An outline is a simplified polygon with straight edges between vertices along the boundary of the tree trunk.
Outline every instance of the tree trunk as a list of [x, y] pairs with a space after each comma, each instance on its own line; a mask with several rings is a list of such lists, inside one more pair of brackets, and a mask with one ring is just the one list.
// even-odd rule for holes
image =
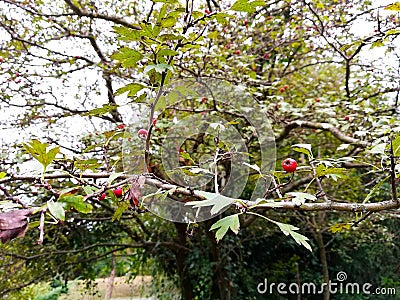
[[114, 253], [113, 252], [112, 261], [112, 269], [109, 278], [108, 277], [106, 292], [105, 296], [105, 300], [107, 300], [111, 299], [114, 283], [115, 278], [116, 274], [116, 258]]
[[[328, 300], [330, 299], [330, 295], [329, 286], [328, 286], [330, 278], [329, 274], [328, 263], [325, 246], [324, 244], [323, 237], [318, 225], [314, 223], [316, 226], [314, 233], [314, 236], [319, 249], [320, 259], [322, 267], [323, 279], [325, 284], [324, 289], [323, 300]], [[325, 214], [320, 212], [319, 215], [319, 220], [323, 220], [323, 218]], [[321, 222], [318, 223], [321, 224]]]
[[221, 256], [220, 250], [216, 241], [214, 233], [209, 230], [209, 222], [207, 222], [206, 230], [207, 234], [210, 244], [212, 258], [215, 263], [215, 274], [218, 290], [219, 295], [213, 295], [213, 299], [219, 297], [219, 299], [230, 300], [232, 297], [231, 292], [232, 286], [230, 278], [228, 273], [224, 267], [225, 263]]
[[[187, 251], [182, 248], [178, 248], [175, 253], [176, 260], [178, 272], [180, 279], [180, 284], [182, 292], [182, 299], [187, 300], [193, 300], [193, 288], [190, 277], [188, 273], [187, 264]], [[187, 225], [180, 223], [174, 223], [176, 228], [177, 236], [179, 244], [186, 247], [186, 229]]]

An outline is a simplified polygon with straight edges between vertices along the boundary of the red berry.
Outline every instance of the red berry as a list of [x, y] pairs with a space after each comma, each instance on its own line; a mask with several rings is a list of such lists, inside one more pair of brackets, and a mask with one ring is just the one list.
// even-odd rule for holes
[[287, 85], [285, 85], [284, 88], [286, 90], [290, 87]]
[[265, 59], [269, 59], [270, 58], [270, 54], [268, 53], [267, 52], [264, 56]]
[[155, 126], [157, 122], [157, 119], [155, 118], [153, 118], [152, 123], [153, 126]]
[[297, 164], [296, 160], [295, 160], [291, 158], [288, 158], [282, 161], [282, 167], [287, 173], [291, 173], [295, 172], [296, 168], [297, 168]]
[[350, 119], [350, 116], [348, 115], [347, 115], [343, 118], [347, 121], [351, 120]]
[[103, 201], [106, 197], [106, 193], [102, 193], [98, 198], [99, 201]]
[[116, 127], [119, 129], [124, 129], [125, 128], [125, 124], [120, 124]]
[[4, 62], [3, 61], [3, 58], [1, 56], [0, 58], [0, 63]]
[[318, 98], [315, 99], [316, 102], [320, 102], [320, 99]]
[[279, 91], [282, 93], [285, 92], [285, 88], [283, 87], [281, 87]]
[[121, 198], [123, 194], [123, 192], [122, 188], [117, 188], [113, 190], [114, 195], [119, 198]]
[[211, 13], [210, 10], [206, 9], [205, 8], [205, 12], [204, 10], [205, 14], [209, 15]]
[[142, 129], [139, 130], [137, 134], [138, 134], [138, 137], [142, 139], [146, 139], [148, 134], [148, 131], [147, 130], [142, 128]]
[[240, 55], [241, 51], [240, 53], [240, 50], [236, 50], [235, 53], [235, 54]]

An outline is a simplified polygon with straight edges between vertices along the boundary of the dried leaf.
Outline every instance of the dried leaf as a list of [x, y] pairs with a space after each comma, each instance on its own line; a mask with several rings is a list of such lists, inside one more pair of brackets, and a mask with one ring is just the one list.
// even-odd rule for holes
[[31, 209], [24, 209], [20, 210], [13, 210], [8, 212], [0, 213], [0, 239], [3, 244], [15, 238], [24, 236], [25, 232], [28, 227], [28, 216], [32, 214], [33, 210]]

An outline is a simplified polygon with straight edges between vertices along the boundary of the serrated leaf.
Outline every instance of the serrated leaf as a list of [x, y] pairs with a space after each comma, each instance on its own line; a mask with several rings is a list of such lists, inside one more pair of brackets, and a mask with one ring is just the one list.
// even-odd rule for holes
[[36, 139], [32, 139], [29, 143], [23, 143], [23, 146], [25, 150], [29, 153], [38, 161], [42, 164], [44, 168], [43, 173], [45, 172], [47, 168], [52, 162], [55, 158], [55, 157], [59, 152], [60, 147], [58, 146], [48, 150], [49, 144], [47, 143], [42, 143]]
[[47, 206], [48, 210], [53, 217], [58, 220], [64, 221], [65, 219], [65, 211], [63, 205], [59, 202], [55, 202], [51, 200], [47, 202]]
[[67, 196], [60, 198], [58, 203], [63, 204], [65, 208], [65, 209], [69, 210], [72, 206], [75, 210], [81, 213], [86, 214], [91, 213], [93, 209], [93, 207], [91, 204], [87, 203], [84, 201], [84, 197], [81, 195], [76, 196], [72, 195], [71, 196]]
[[130, 204], [124, 201], [123, 202], [119, 202], [118, 207], [115, 211], [113, 216], [112, 218], [112, 222], [116, 220], [118, 220], [119, 221], [123, 213], [127, 210], [130, 205]]
[[296, 192], [291, 192], [286, 194], [292, 197], [295, 197], [290, 200], [297, 206], [299, 206], [303, 204], [308, 200], [312, 201], [316, 201], [318, 199], [313, 195], [308, 193]]
[[331, 226], [330, 226], [328, 230], [332, 233], [336, 233], [341, 232], [344, 230], [349, 230], [351, 228], [351, 224], [349, 223], [338, 223]]
[[124, 26], [113, 26], [114, 31], [119, 35], [118, 39], [120, 40], [129, 41], [138, 41], [141, 37], [141, 31], [136, 29], [128, 28]]
[[118, 52], [114, 53], [111, 57], [112, 58], [119, 61], [123, 67], [128, 68], [132, 68], [136, 67], [136, 63], [141, 59], [143, 58], [143, 55], [139, 52], [133, 49], [126, 47], [121, 47]]
[[133, 97], [141, 90], [146, 87], [144, 85], [137, 83], [132, 83], [125, 86], [118, 89], [117, 88], [116, 95], [120, 95], [125, 93], [128, 92], [128, 97]]
[[269, 219], [272, 222], [279, 226], [280, 230], [287, 236], [288, 235], [292, 236], [292, 237], [299, 245], [303, 245], [304, 247], [310, 251], [312, 251], [312, 249], [310, 245], [307, 241], [309, 240], [307, 237], [296, 232], [295, 231], [299, 230], [299, 228], [289, 224], [286, 224], [282, 223]]
[[385, 7], [385, 10], [391, 10], [400, 12], [400, 2], [396, 2], [394, 3], [389, 5]]
[[238, 0], [232, 5], [231, 10], [242, 12], [253, 13], [255, 12], [257, 7], [266, 5], [265, 4], [265, 1], [252, 1], [252, 2], [248, 0]]
[[234, 214], [236, 215], [231, 215], [224, 218], [218, 221], [211, 226], [210, 231], [213, 230], [217, 229], [216, 233], [215, 234], [217, 242], [221, 240], [225, 235], [227, 233], [228, 229], [230, 229], [237, 235], [240, 227], [239, 216], [238, 218], [239, 214]]
[[101, 116], [105, 114], [115, 110], [118, 106], [119, 105], [111, 104], [105, 104], [101, 107], [97, 108], [91, 110], [87, 112], [82, 114], [84, 116]]
[[294, 144], [296, 145], [292, 145], [292, 149], [297, 152], [303, 153], [307, 155], [310, 160], [313, 159], [313, 156], [311, 144]]
[[396, 135], [392, 141], [393, 155], [396, 157], [400, 156], [400, 135]]
[[211, 215], [215, 214], [219, 212], [230, 205], [237, 200], [220, 194], [213, 193], [201, 191], [196, 191], [197, 193], [206, 198], [206, 200], [198, 201], [193, 201], [185, 203], [185, 205], [192, 206], [194, 208], [212, 206], [211, 211]]

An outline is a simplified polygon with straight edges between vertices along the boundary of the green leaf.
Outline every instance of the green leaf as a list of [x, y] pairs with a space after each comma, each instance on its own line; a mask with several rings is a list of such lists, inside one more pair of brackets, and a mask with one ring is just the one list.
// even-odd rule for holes
[[308, 193], [296, 192], [289, 192], [291, 193], [287, 193], [288, 196], [295, 197], [290, 200], [297, 206], [299, 206], [303, 204], [308, 200], [312, 201], [316, 201], [318, 199], [313, 195]]
[[343, 231], [344, 230], [349, 230], [351, 227], [351, 223], [338, 223], [331, 226], [330, 226], [328, 230], [332, 233], [339, 233]]
[[164, 63], [159, 63], [161, 64], [150, 65], [145, 68], [144, 73], [146, 73], [153, 69], [157, 72], [161, 74], [162, 73], [167, 70], [171, 70], [169, 71], [173, 72], [173, 70], [172, 66], [169, 65]]
[[4, 178], [7, 174], [4, 172], [0, 172], [0, 179]]
[[344, 168], [329, 167], [324, 165], [325, 164], [321, 164], [317, 166], [316, 171], [316, 177], [320, 177], [333, 174], [340, 175], [344, 174], [347, 170]]
[[55, 158], [55, 157], [59, 152], [59, 146], [53, 148], [47, 151], [47, 149], [49, 145], [48, 143], [42, 143], [39, 141], [35, 139], [34, 139], [28, 143], [23, 143], [23, 146], [25, 150], [29, 153], [38, 161], [42, 164], [44, 168], [43, 173], [45, 172], [47, 168], [52, 162]]
[[194, 201], [188, 202], [184, 205], [193, 206], [193, 208], [196, 208], [201, 207], [212, 206], [211, 211], [211, 215], [215, 214], [219, 212], [223, 209], [230, 205], [237, 200], [220, 194], [213, 193], [201, 191], [196, 191], [197, 193], [206, 198], [206, 200], [198, 201]]
[[182, 152], [179, 154], [183, 159], [188, 160], [193, 163], [194, 163], [194, 161], [188, 152]]
[[385, 152], [385, 150], [387, 145], [386, 143], [382, 143], [380, 144], [379, 144], [375, 146], [368, 150], [369, 153], [374, 154], [384, 154]]
[[385, 33], [385, 37], [389, 36], [390, 35], [398, 35], [400, 34], [400, 30], [392, 29], [390, 30], [389, 30]]
[[385, 10], [391, 10], [400, 12], [400, 2], [396, 2], [394, 3], [389, 5], [385, 7]]
[[59, 199], [57, 203], [64, 204], [65, 209], [69, 210], [72, 207], [77, 211], [81, 213], [87, 214], [92, 212], [93, 208], [92, 204], [87, 203], [84, 201], [84, 197], [81, 195], [76, 196], [70, 195], [71, 196], [66, 196]]
[[400, 135], [396, 135], [392, 141], [393, 155], [396, 157], [400, 156]]
[[172, 27], [176, 24], [177, 20], [177, 18], [172, 16], [168, 16], [168, 17], [162, 19], [161, 22], [161, 27], [164, 28], [168, 28]]
[[270, 221], [274, 223], [279, 226], [280, 230], [287, 236], [290, 235], [299, 245], [303, 245], [304, 247], [310, 251], [312, 251], [312, 249], [309, 243], [307, 242], [309, 239], [303, 235], [300, 234], [294, 231], [300, 230], [299, 229], [299, 228], [292, 225], [288, 224], [281, 223], [270, 219]]
[[292, 148], [294, 151], [306, 154], [308, 156], [309, 160], [313, 159], [313, 155], [312, 151], [311, 144], [296, 144], [292, 146]]
[[227, 233], [228, 229], [230, 229], [236, 234], [238, 234], [239, 229], [240, 225], [239, 220], [239, 214], [234, 214], [236, 215], [231, 215], [219, 220], [211, 226], [210, 231], [213, 230], [218, 229], [215, 234], [217, 242], [221, 240], [225, 235]]
[[115, 104], [104, 104], [102, 107], [96, 108], [89, 111], [81, 115], [86, 116], [101, 116], [114, 110], [119, 106]]
[[253, 13], [255, 12], [257, 7], [266, 5], [265, 4], [265, 1], [258, 1], [256, 0], [251, 2], [248, 0], [238, 0], [232, 5], [231, 10], [242, 12]]
[[174, 56], [179, 54], [179, 52], [169, 49], [161, 49], [157, 54], [157, 56]]
[[119, 35], [119, 40], [130, 41], [139, 41], [142, 35], [140, 30], [128, 28], [124, 26], [113, 26], [114, 31]]
[[63, 205], [59, 202], [55, 202], [51, 200], [47, 202], [47, 207], [51, 215], [58, 220], [64, 221], [65, 219], [65, 211]]
[[120, 95], [126, 93], [124, 92], [128, 92], [128, 97], [133, 97], [141, 90], [146, 87], [144, 85], [137, 83], [132, 83], [125, 86], [118, 89], [117, 88], [116, 95]]
[[219, 13], [218, 13], [212, 16], [212, 18], [215, 18], [219, 24], [223, 24], [228, 23], [230, 18], [234, 18], [235, 17], [227, 13], [221, 13], [223, 12]]
[[112, 58], [119, 61], [123, 67], [128, 68], [132, 68], [136, 67], [138, 61], [143, 58], [143, 55], [139, 52], [133, 49], [127, 47], [123, 47], [118, 50], [120, 51], [115, 53], [110, 57]]
[[112, 221], [118, 220], [119, 221], [123, 213], [128, 209], [129, 205], [130, 204], [124, 201], [118, 203], [118, 207], [114, 213], [113, 218], [112, 216]]

